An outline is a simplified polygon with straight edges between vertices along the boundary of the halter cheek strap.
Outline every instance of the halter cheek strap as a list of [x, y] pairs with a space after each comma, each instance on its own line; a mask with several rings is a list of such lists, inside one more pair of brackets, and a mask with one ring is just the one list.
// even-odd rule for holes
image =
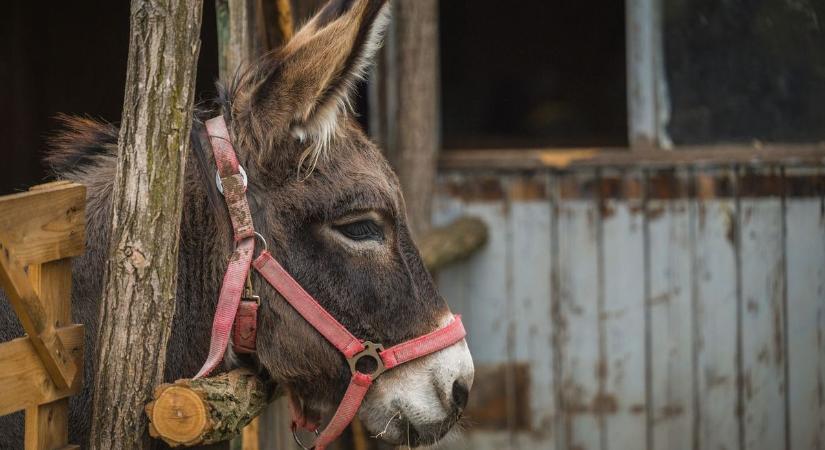
[[[353, 374], [343, 398], [331, 420], [319, 435], [313, 447], [317, 450], [323, 450], [339, 436], [356, 415], [373, 381], [384, 372], [405, 363], [439, 351], [461, 341], [467, 336], [459, 314], [445, 327], [386, 349], [382, 345], [362, 340], [354, 336], [321, 305], [265, 250], [252, 262], [255, 245], [255, 233], [246, 197], [246, 175], [238, 163], [223, 116], [219, 116], [206, 122], [206, 128], [218, 168], [218, 177], [233, 227], [236, 247], [231, 257], [223, 280], [213, 325], [209, 356], [195, 378], [207, 375], [219, 364], [227, 347], [234, 321], [235, 327], [234, 349], [249, 352], [254, 351], [254, 331], [257, 326], [257, 302], [254, 308], [241, 300], [251, 265], [291, 306], [300, 315], [345, 357]], [[293, 415], [293, 429], [298, 426], [314, 431], [318, 426], [306, 421], [295, 398], [290, 398]], [[367, 359], [372, 360], [371, 371], [359, 362]]]

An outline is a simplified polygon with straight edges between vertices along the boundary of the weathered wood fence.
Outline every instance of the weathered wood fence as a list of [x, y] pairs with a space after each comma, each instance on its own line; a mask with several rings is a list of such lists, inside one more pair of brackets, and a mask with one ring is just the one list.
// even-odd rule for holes
[[486, 449], [623, 450], [633, 449], [822, 450], [825, 446], [825, 168], [821, 151], [805, 162], [750, 163], [756, 152], [738, 162], [708, 163], [686, 155], [680, 163], [649, 161], [626, 153], [615, 160], [552, 168], [541, 160], [520, 159], [516, 165], [446, 155], [440, 180], [435, 220], [440, 223], [466, 213], [483, 218], [490, 228], [488, 246], [466, 263], [445, 269], [439, 275], [441, 291], [456, 311], [463, 313], [477, 370], [467, 440], [449, 448]]
[[46, 450], [80, 448], [68, 444], [68, 397], [78, 392], [82, 385], [84, 327], [71, 322], [71, 257], [80, 255], [84, 251], [85, 205], [85, 187], [67, 182], [56, 182], [33, 187], [29, 192], [0, 197], [0, 284], [17, 315], [27, 336], [0, 344], [0, 386], [4, 387], [0, 400], [0, 416], [25, 409], [25, 450]]

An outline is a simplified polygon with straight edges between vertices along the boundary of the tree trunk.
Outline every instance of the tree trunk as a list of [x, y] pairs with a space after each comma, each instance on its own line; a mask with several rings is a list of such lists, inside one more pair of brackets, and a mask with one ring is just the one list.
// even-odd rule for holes
[[388, 157], [399, 177], [406, 203], [408, 219], [415, 236], [423, 236], [430, 228], [433, 192], [435, 184], [438, 151], [440, 146], [438, 99], [438, 2], [434, 0], [397, 0], [393, 5], [394, 22], [393, 51], [388, 57], [394, 59], [394, 77], [385, 79], [386, 83], [396, 83], [396, 88], [387, 90], [396, 94], [397, 100], [389, 103], [395, 107], [387, 113], [395, 116], [395, 131], [387, 142]]
[[90, 449], [139, 449], [148, 447], [147, 422], [143, 407], [151, 397], [154, 386], [162, 381], [168, 340], [175, 308], [178, 248], [185, 157], [189, 143], [202, 7], [202, 2], [179, 0], [132, 0], [129, 53], [123, 114], [119, 137], [118, 160], [112, 198], [113, 204], [111, 236], [97, 339], [97, 364], [95, 372], [92, 426]]

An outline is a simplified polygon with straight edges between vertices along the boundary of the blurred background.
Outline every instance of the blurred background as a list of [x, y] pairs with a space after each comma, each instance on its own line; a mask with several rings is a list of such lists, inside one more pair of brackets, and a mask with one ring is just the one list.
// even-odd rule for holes
[[[825, 449], [825, 2], [818, 0], [601, 0], [574, 2], [538, 0], [396, 0], [394, 20], [370, 80], [359, 87], [358, 118], [364, 128], [384, 149], [400, 175], [419, 237], [463, 217], [478, 217], [486, 228], [486, 244], [467, 258], [440, 269], [436, 275], [443, 294], [464, 317], [477, 370], [465, 434], [442, 448], [590, 450], [671, 449]], [[15, 192], [47, 179], [40, 160], [59, 113], [84, 114], [114, 122], [120, 121], [129, 33], [129, 2], [95, 1], [42, 3], [11, 0], [0, 20], [0, 135], [6, 137], [0, 169], [0, 194]], [[196, 98], [212, 99], [220, 70], [216, 7], [226, 0], [205, 1]], [[291, 448], [284, 418], [275, 407], [260, 421], [261, 448]], [[323, 1], [293, 0], [291, 14], [296, 23], [304, 22]], [[340, 448], [382, 448], [356, 428]], [[268, 0], [247, 0], [262, 22], [268, 21]]]

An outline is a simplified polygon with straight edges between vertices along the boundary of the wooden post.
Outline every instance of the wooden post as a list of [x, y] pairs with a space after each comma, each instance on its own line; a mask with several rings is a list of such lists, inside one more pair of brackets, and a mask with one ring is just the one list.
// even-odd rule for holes
[[130, 20], [130, 43], [123, 113], [119, 136], [118, 160], [113, 189], [113, 208], [109, 251], [105, 274], [98, 336], [90, 449], [143, 449], [149, 446], [144, 405], [151, 397], [154, 386], [162, 381], [168, 340], [175, 308], [179, 232], [183, 197], [184, 163], [189, 143], [202, 9], [202, 2], [179, 0], [132, 0]]
[[625, 5], [627, 29], [626, 43], [627, 49], [627, 82], [628, 140], [631, 149], [635, 151], [655, 150], [660, 149], [670, 150], [673, 146], [667, 132], [670, 110], [665, 72], [662, 8], [662, 0], [628, 0]]
[[440, 140], [439, 130], [438, 35], [438, 2], [434, 0], [396, 0], [393, 4], [393, 22], [390, 28], [382, 58], [376, 63], [380, 79], [371, 81], [381, 85], [371, 90], [378, 101], [372, 101], [371, 122], [378, 133], [377, 141], [384, 146], [389, 160], [399, 177], [406, 202], [408, 220], [411, 228], [416, 236], [421, 236], [429, 230]]

